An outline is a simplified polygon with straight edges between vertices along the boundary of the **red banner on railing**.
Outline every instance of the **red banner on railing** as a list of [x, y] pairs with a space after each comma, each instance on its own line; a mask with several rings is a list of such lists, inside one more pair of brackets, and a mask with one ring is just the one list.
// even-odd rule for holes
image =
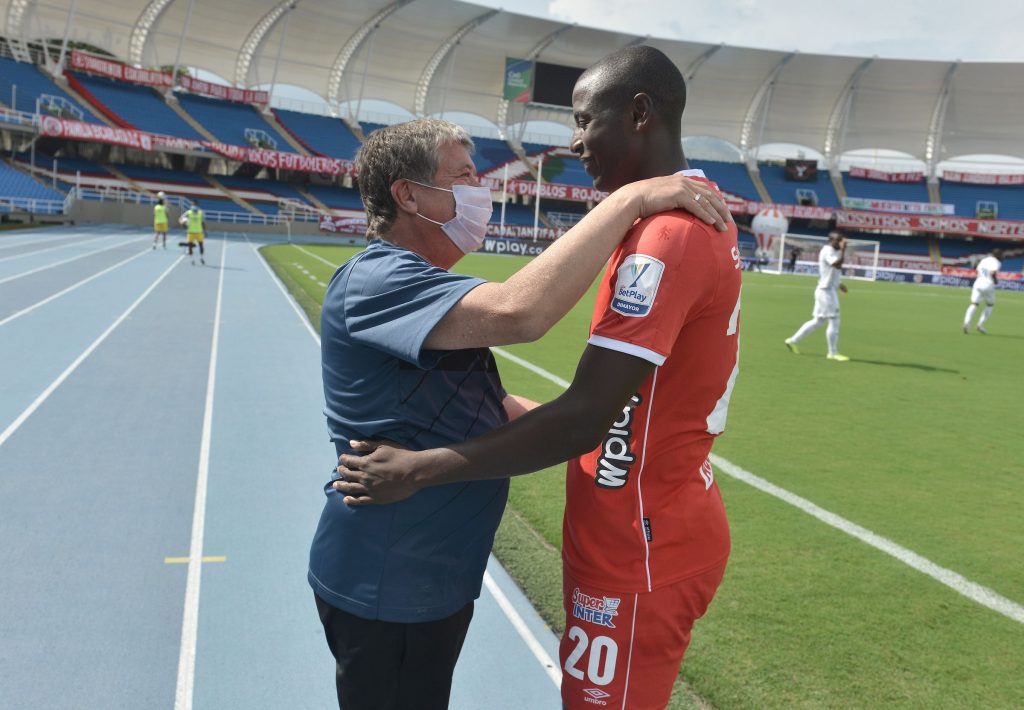
[[172, 86], [172, 78], [169, 73], [153, 70], [141, 69], [129, 66], [115, 60], [100, 57], [76, 50], [71, 53], [70, 65], [73, 70], [99, 75], [131, 83], [164, 88]]
[[955, 171], [944, 171], [942, 177], [944, 181], [963, 183], [986, 185], [1024, 185], [1024, 174], [992, 174], [974, 173]]
[[120, 145], [146, 151], [152, 151], [154, 143], [153, 136], [136, 130], [112, 127], [106, 125], [61, 119], [54, 116], [42, 116], [40, 122], [40, 134], [45, 136], [76, 140], [92, 141]]
[[255, 103], [265, 105], [269, 103], [269, 92], [243, 89], [196, 79], [183, 75], [180, 82], [182, 87], [193, 93], [229, 101], [245, 103]]
[[52, 116], [42, 116], [40, 123], [40, 133], [45, 136], [77, 140], [93, 141], [121, 145], [145, 151], [153, 151], [156, 147], [175, 148], [181, 150], [210, 150], [231, 160], [257, 164], [268, 168], [331, 175], [355, 175], [355, 165], [353, 161], [319, 156], [306, 156], [298, 154], [180, 138], [166, 135], [152, 134], [136, 130], [62, 119]]
[[837, 226], [857, 230], [877, 230], [885, 232], [905, 232], [910, 231], [978, 236], [996, 239], [1024, 239], [1024, 221], [993, 220], [958, 217], [878, 213], [844, 210], [838, 210], [836, 214]]
[[888, 182], [911, 183], [924, 181], [925, 177], [924, 172], [890, 172], [855, 166], [850, 166], [849, 171], [849, 177]]
[[[609, 194], [590, 187], [577, 186], [549, 183], [541, 183], [541, 198], [580, 202], [598, 202], [604, 199]], [[533, 196], [537, 195], [537, 182], [526, 180], [509, 180], [507, 186], [507, 194], [512, 195], [524, 195]], [[503, 180], [491, 177], [486, 177], [481, 180], [482, 184], [490, 188], [494, 192], [501, 193], [503, 189]]]

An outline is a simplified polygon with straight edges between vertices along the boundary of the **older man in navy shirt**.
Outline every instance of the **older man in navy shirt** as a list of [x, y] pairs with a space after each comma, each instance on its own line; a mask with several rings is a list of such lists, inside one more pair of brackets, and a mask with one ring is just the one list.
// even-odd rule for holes
[[[462, 441], [490, 431], [534, 405], [504, 392], [489, 346], [538, 339], [580, 299], [635, 220], [666, 209], [683, 208], [724, 229], [725, 206], [705, 184], [676, 176], [634, 183], [615, 192], [547, 250], [504, 283], [493, 283], [447, 271], [465, 254], [481, 246], [490, 216], [491, 196], [479, 183], [471, 156], [473, 143], [464, 129], [437, 119], [423, 119], [378, 130], [367, 139], [357, 158], [360, 191], [367, 212], [370, 246], [337, 270], [326, 292], [321, 324], [323, 379], [329, 432], [339, 455], [351, 452], [350, 439], [387, 439], [418, 451]], [[337, 666], [338, 703], [345, 710], [431, 709], [447, 707], [452, 675], [480, 589], [489, 551], [507, 498], [508, 480], [504, 479], [429, 487], [396, 504], [350, 508], [328, 482], [325, 488], [327, 499], [312, 546], [308, 576]]]

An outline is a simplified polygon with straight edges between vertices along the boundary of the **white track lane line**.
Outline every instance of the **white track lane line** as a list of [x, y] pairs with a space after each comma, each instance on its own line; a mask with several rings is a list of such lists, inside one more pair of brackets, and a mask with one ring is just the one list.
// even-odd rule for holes
[[[951, 570], [942, 567], [918, 554], [816, 505], [749, 472], [713, 453], [710, 460], [724, 473], [802, 510], [818, 520], [839, 530], [891, 556], [914, 569], [932, 578], [956, 592], [990, 609], [1024, 625], [1024, 606], [1002, 596], [990, 589], [974, 582]], [[492, 347], [493, 352], [564, 388], [570, 385], [567, 381], [500, 348]]]
[[175, 701], [175, 710], [191, 710], [193, 703], [201, 575], [205, 518], [216, 373], [226, 256], [228, 241], [224, 238], [222, 250], [210, 356], [196, 488], [187, 576]]
[[[83, 236], [83, 234], [75, 234], [69, 235], [65, 233], [60, 235], [54, 234], [48, 234], [44, 237], [19, 236], [15, 237], [0, 237], [0, 250], [33, 244], [39, 244], [44, 245], [53, 243], [55, 241], [71, 239], [77, 236]], [[12, 241], [17, 238], [20, 241]]]
[[9, 261], [36, 255], [70, 247], [77, 246], [103, 239], [106, 239], [113, 235], [108, 234], [89, 239], [70, 242], [56, 246], [15, 255], [0, 258], [0, 262]]
[[533, 655], [543, 668], [556, 687], [560, 688], [562, 678], [559, 664], [553, 660], [535, 636], [489, 572], [485, 572], [483, 580], [484, 584], [490, 592], [501, 609]]
[[25, 315], [42, 306], [60, 297], [69, 293], [91, 281], [129, 262], [142, 256], [151, 250], [147, 249], [112, 265], [34, 304], [14, 313], [0, 321], [0, 327], [1, 327], [20, 317]]
[[48, 265], [41, 266], [31, 270], [0, 279], [0, 284], [19, 279], [36, 273], [56, 267], [119, 247], [134, 243], [143, 239], [149, 239], [147, 237], [125, 241], [121, 241], [115, 244], [68, 258]]
[[246, 240], [250, 245], [262, 265], [297, 315], [302, 323], [319, 347], [322, 343], [319, 335], [313, 327], [301, 308], [259, 252], [256, 245], [252, 244], [246, 234]]
[[81, 364], [142, 302], [181, 261], [184, 257], [179, 257], [95, 340], [10, 424], [0, 435], [0, 447], [4, 444], [18, 429]]

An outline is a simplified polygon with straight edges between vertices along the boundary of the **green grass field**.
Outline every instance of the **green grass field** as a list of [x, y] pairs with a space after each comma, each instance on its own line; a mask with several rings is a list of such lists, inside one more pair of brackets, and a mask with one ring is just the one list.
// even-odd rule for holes
[[[813, 280], [804, 277], [751, 274], [745, 277], [741, 333], [741, 372], [732, 401], [727, 431], [715, 444], [716, 455], [1020, 605], [1024, 602], [1024, 384], [1024, 295], [1002, 292], [985, 336], [960, 332], [968, 291], [924, 286], [853, 282], [844, 300], [840, 351], [853, 359], [845, 364], [825, 360], [824, 328], [801, 343], [802, 356], [791, 355], [781, 342], [811, 315]], [[726, 578], [707, 616], [698, 623], [670, 708], [1024, 708], [1024, 624], [981, 605], [902, 562], [717, 469], [732, 527], [733, 551]], [[563, 466], [516, 479], [495, 551], [555, 630], [561, 632], [560, 560]], [[283, 245], [263, 248], [264, 254], [317, 326], [325, 287], [335, 267], [356, 252], [351, 248]], [[593, 298], [592, 293], [540, 342], [507, 349], [561, 378], [570, 379], [585, 342]], [[505, 389], [545, 402], [558, 394], [559, 387], [499, 356]], [[526, 262], [518, 257], [468, 256], [455, 270], [501, 281]]]

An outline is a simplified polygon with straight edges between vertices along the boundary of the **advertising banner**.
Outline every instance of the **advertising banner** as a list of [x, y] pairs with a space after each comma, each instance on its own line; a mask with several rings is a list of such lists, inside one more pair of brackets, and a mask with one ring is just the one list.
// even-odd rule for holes
[[842, 197], [841, 202], [843, 207], [847, 209], [910, 214], [952, 215], [954, 211], [954, 205], [874, 199], [875, 198]]
[[987, 185], [1024, 185], [1024, 174], [1006, 174], [1000, 175], [963, 172], [947, 170], [943, 172], [942, 179], [946, 181], [972, 184]]
[[351, 234], [363, 235], [366, 233], [367, 223], [365, 216], [338, 216], [325, 214], [321, 214], [320, 218], [319, 227], [320, 231], [332, 233]]
[[837, 226], [856, 230], [877, 230], [889, 232], [902, 232], [911, 231], [979, 236], [995, 239], [1024, 239], [1024, 221], [980, 220], [975, 218], [878, 213], [859, 211], [841, 210], [836, 212]]
[[925, 176], [923, 172], [891, 172], [855, 166], [850, 166], [849, 171], [849, 177], [888, 182], [911, 183], [924, 182]]
[[506, 58], [504, 89], [504, 98], [508, 101], [518, 103], [528, 103], [532, 98], [532, 92], [535, 69], [535, 63], [530, 60], [510, 58]]
[[181, 86], [190, 92], [233, 102], [254, 103], [265, 105], [269, 103], [269, 92], [243, 89], [196, 79], [183, 75], [180, 79]]
[[172, 86], [172, 78], [169, 73], [153, 70], [141, 69], [129, 66], [115, 60], [100, 57], [73, 49], [69, 63], [72, 70], [85, 72], [136, 84], [165, 88]]
[[130, 129], [112, 127], [105, 125], [63, 119], [52, 116], [42, 116], [40, 122], [40, 134], [44, 136], [61, 138], [71, 140], [93, 141], [118, 145], [145, 151], [153, 151], [153, 135]]

